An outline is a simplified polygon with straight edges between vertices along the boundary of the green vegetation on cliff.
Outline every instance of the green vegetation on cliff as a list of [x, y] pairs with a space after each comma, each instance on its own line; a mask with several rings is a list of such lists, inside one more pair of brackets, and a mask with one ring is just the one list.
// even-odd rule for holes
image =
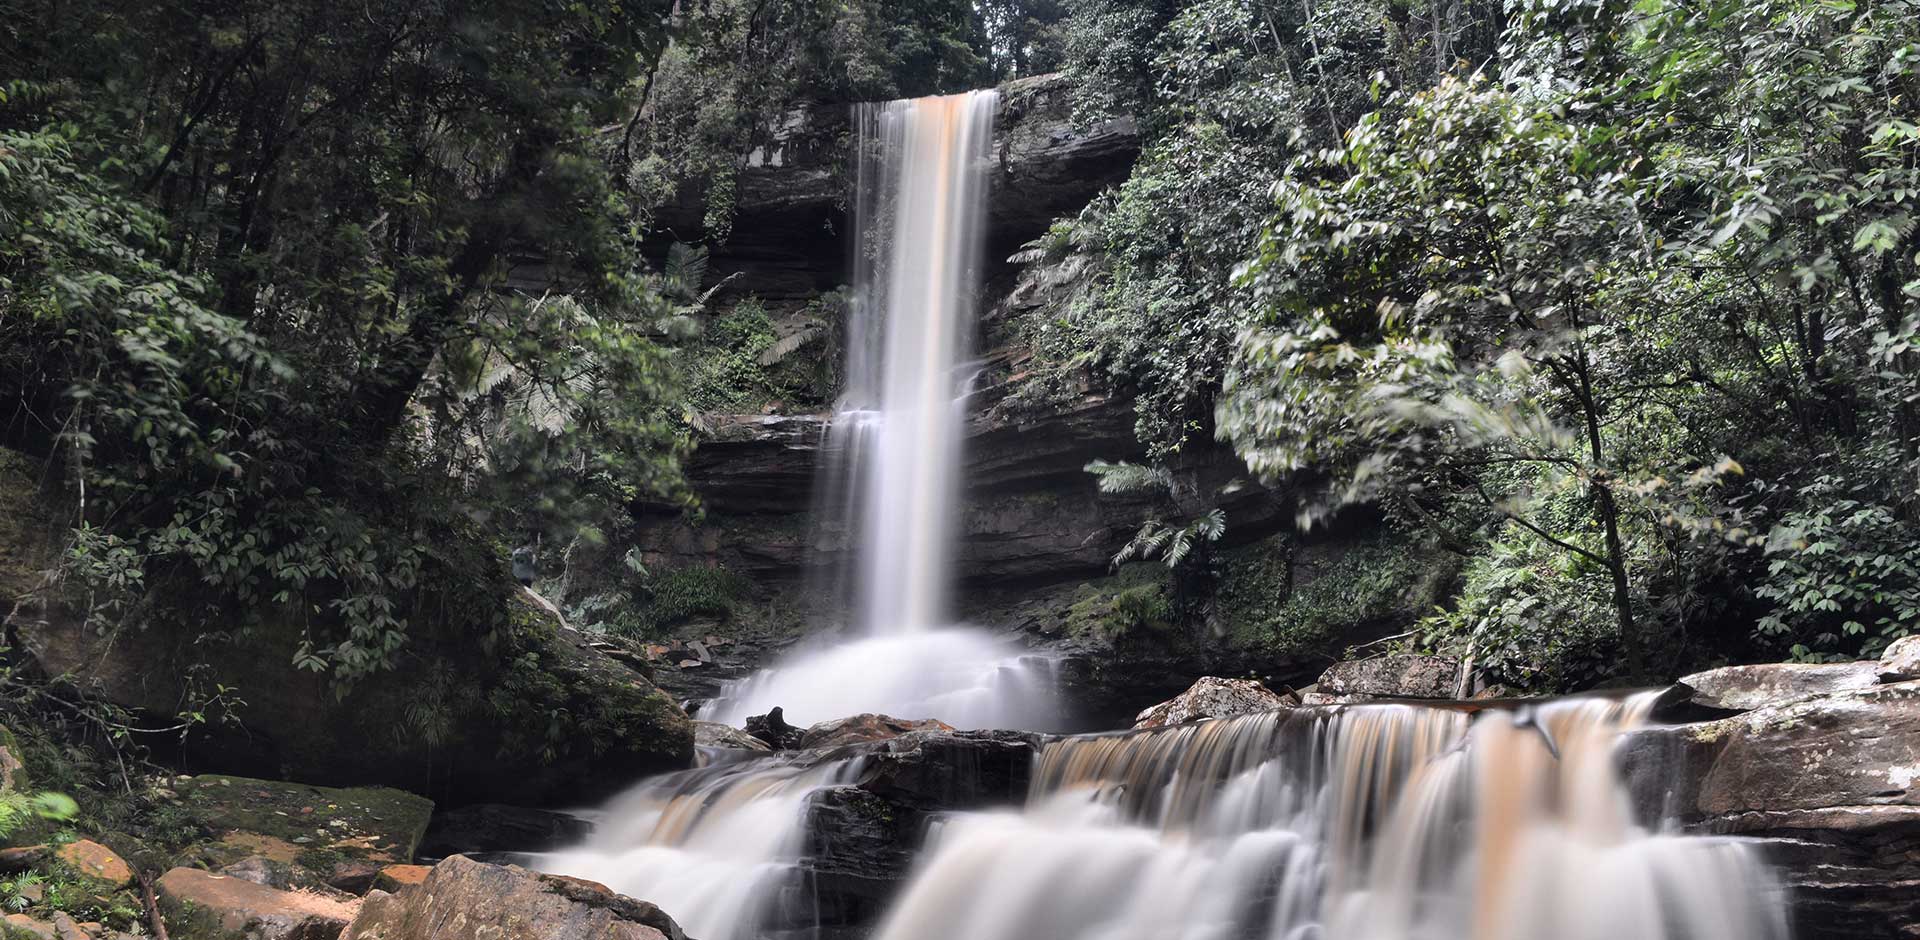
[[1920, 95], [1920, 6], [1781, 0], [1734, 5], [1689, 2], [1484, 4], [1214, 0], [1080, 0], [1062, 29], [1088, 114], [1133, 113], [1148, 135], [1132, 177], [1023, 257], [1074, 279], [1033, 339], [1039, 372], [1083, 370], [1139, 401], [1138, 438], [1165, 461], [1210, 434], [1231, 442], [1262, 481], [1292, 491], [1307, 523], [1368, 503], [1411, 525], [1409, 537], [1465, 560], [1463, 590], [1421, 628], [1424, 644], [1470, 655], [1517, 686], [1569, 688], [1686, 659], [1763, 655], [1803, 658], [1868, 656], [1913, 628], [1911, 546], [1920, 535], [1914, 334], [1920, 329], [1920, 138], [1907, 105]]

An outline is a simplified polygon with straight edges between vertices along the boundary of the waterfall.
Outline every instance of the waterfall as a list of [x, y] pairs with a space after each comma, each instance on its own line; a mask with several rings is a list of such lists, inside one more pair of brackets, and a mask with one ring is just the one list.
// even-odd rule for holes
[[839, 600], [854, 613], [851, 641], [802, 649], [769, 668], [729, 686], [700, 716], [733, 725], [780, 705], [790, 720], [804, 724], [870, 711], [906, 718], [937, 718], [961, 728], [1005, 727], [1046, 728], [1054, 722], [1048, 663], [1009, 640], [952, 623], [950, 605], [962, 456], [985, 198], [998, 93], [978, 92], [858, 106], [854, 290], [847, 321], [846, 386], [825, 437], [816, 524], [822, 533], [856, 533]]
[[[954, 815], [935, 823], [909, 879], [877, 929], [877, 940], [1689, 940], [1787, 940], [1783, 894], [1747, 844], [1724, 838], [1685, 838], [1644, 829], [1633, 818], [1611, 754], [1619, 733], [1645, 721], [1651, 696], [1577, 698], [1515, 709], [1390, 705], [1297, 708], [1147, 731], [1056, 738], [1037, 754], [1024, 808]], [[943, 720], [961, 727], [1045, 728], [1050, 719], [1048, 671], [1016, 644], [952, 623], [949, 611], [980, 211], [995, 95], [982, 92], [861, 108], [856, 296], [849, 315], [848, 388], [829, 432], [823, 478], [846, 487], [821, 496], [823, 530], [859, 533], [843, 599], [856, 625], [850, 641], [804, 650], [728, 689], [702, 716], [735, 724], [777, 705], [800, 724], [867, 712]], [[798, 897], [810, 806], [823, 789], [859, 781], [864, 759], [837, 753], [748, 758], [647, 781], [612, 805], [586, 846], [537, 858], [541, 869], [586, 877], [659, 905], [701, 940], [749, 940], [807, 926], [806, 902], [776, 919], [781, 897]]]
[[946, 937], [1339, 940], [1786, 940], [1784, 897], [1748, 846], [1732, 840], [1661, 835], [1635, 826], [1610, 758], [1617, 732], [1639, 722], [1652, 698], [1565, 700], [1526, 711], [1465, 712], [1391, 705], [1281, 711], [1136, 734], [1070, 738], [1050, 744], [1040, 756], [1026, 810], [963, 815], [944, 823], [877, 937], [881, 940], [935, 940]]
[[533, 857], [539, 869], [594, 880], [630, 896], [647, 899], [672, 914], [689, 935], [703, 940], [746, 940], [759, 935], [781, 892], [791, 884], [801, 858], [808, 802], [818, 790], [852, 780], [860, 771], [858, 759], [809, 766], [777, 761], [728, 762], [655, 778], [636, 787], [600, 811], [594, 832], [583, 846]]

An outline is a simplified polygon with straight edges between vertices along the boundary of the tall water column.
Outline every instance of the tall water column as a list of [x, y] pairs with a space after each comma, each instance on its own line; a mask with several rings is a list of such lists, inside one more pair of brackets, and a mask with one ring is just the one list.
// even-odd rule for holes
[[978, 92], [862, 105], [855, 114], [858, 131], [854, 291], [847, 324], [846, 386], [825, 438], [816, 524], [821, 542], [852, 532], [851, 561], [838, 574], [836, 600], [852, 613], [852, 637], [804, 649], [730, 687], [698, 716], [737, 725], [776, 706], [801, 725], [871, 711], [903, 718], [937, 718], [960, 727], [1050, 728], [1055, 722], [1047, 664], [1008, 640], [953, 624], [949, 600], [952, 585], [973, 337], [997, 92]]

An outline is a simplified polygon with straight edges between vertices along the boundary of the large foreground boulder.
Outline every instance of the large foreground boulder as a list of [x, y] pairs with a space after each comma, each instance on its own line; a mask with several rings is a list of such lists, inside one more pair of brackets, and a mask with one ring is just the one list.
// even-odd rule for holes
[[595, 882], [537, 873], [515, 866], [486, 864], [456, 855], [437, 864], [420, 883], [392, 893], [376, 890], [365, 899], [359, 914], [342, 935], [342, 940], [686, 940], [676, 922], [654, 905], [620, 895]]
[[1255, 679], [1230, 679], [1208, 676], [1198, 680], [1187, 690], [1174, 698], [1143, 710], [1135, 718], [1134, 729], [1157, 728], [1205, 718], [1224, 718], [1267, 711], [1298, 703], [1273, 692]]
[[157, 883], [157, 894], [173, 935], [196, 940], [336, 940], [356, 913], [356, 903], [313, 892], [281, 890], [237, 878], [184, 867], [168, 871]]
[[1842, 690], [1765, 705], [1740, 715], [1707, 722], [1646, 728], [1628, 734], [1621, 744], [1620, 756], [1638, 805], [1647, 818], [1675, 821], [1695, 830], [1759, 839], [1793, 895], [1796, 936], [1803, 940], [1871, 940], [1920, 937], [1920, 680]]

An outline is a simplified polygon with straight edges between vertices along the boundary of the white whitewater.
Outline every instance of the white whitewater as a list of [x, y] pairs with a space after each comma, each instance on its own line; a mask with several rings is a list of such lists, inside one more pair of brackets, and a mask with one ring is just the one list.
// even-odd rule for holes
[[827, 516], [816, 525], [857, 534], [842, 601], [852, 609], [855, 636], [843, 643], [801, 649], [774, 666], [728, 687], [699, 717], [735, 725], [778, 706], [799, 726], [870, 711], [909, 719], [936, 718], [960, 728], [1013, 727], [1043, 729], [1053, 724], [1048, 665], [1012, 641], [952, 623], [950, 599], [968, 384], [990, 149], [999, 96], [990, 90], [864, 106], [858, 110], [855, 291], [847, 325], [846, 386], [823, 446], [822, 488], [835, 490], [816, 503]]
[[705, 940], [744, 940], [757, 935], [781, 890], [789, 884], [803, 855], [807, 801], [821, 788], [848, 781], [859, 773], [859, 761], [836, 761], [810, 767], [760, 761], [716, 765], [651, 779], [607, 805], [589, 841], [577, 848], [533, 857], [540, 870], [591, 879], [629, 896], [647, 899], [672, 915], [689, 936]]
[[1731, 840], [1657, 835], [1635, 826], [1610, 760], [1617, 732], [1640, 721], [1649, 698], [1577, 699], [1543, 705], [1537, 713], [1486, 712], [1476, 718], [1445, 709], [1379, 706], [1269, 713], [1148, 733], [1064, 739], [1042, 753], [1026, 811], [963, 815], [942, 826], [878, 940], [934, 940], [988, 936], [1028, 940], [1239, 940], [1786, 940], [1785, 901], [1749, 847]]

